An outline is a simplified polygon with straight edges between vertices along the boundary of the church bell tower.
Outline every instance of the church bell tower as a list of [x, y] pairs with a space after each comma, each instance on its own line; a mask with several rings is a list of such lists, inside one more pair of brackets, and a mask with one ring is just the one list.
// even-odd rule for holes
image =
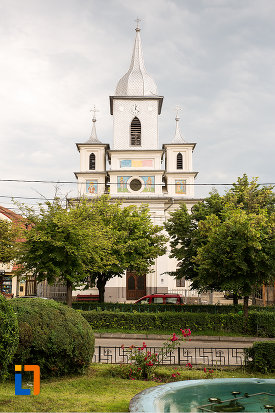
[[114, 150], [135, 150], [158, 149], [158, 116], [161, 112], [163, 97], [158, 95], [157, 87], [154, 81], [147, 72], [144, 63], [140, 34], [140, 29], [137, 25], [136, 30], [136, 35], [132, 57], [129, 70], [118, 82], [114, 96], [110, 96], [110, 111], [113, 116], [113, 134]]

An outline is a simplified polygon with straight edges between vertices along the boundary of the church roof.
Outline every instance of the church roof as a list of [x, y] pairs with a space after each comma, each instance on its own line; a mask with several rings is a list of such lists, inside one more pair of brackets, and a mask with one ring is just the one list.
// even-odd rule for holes
[[131, 62], [130, 67], [128, 71], [119, 81], [117, 85], [115, 95], [118, 96], [148, 96], [157, 95], [157, 87], [155, 82], [150, 76], [147, 72], [144, 63], [141, 40], [140, 35], [140, 28], [138, 27], [134, 30], [136, 30], [136, 35], [133, 53]]
[[103, 143], [98, 139], [97, 135], [95, 123], [96, 123], [96, 120], [95, 115], [92, 120], [93, 123], [92, 128], [91, 134], [87, 142], [84, 143], [90, 144], [94, 144]]
[[185, 143], [184, 139], [181, 134], [179, 126], [179, 122], [180, 118], [179, 119], [178, 114], [175, 119], [176, 121], [176, 126], [175, 135], [172, 141], [172, 143], [180, 144]]

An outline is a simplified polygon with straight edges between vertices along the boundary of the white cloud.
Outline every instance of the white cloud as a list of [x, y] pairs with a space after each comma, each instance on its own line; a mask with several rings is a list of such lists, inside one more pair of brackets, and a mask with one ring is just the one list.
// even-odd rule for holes
[[[110, 0], [104, 3], [99, 0], [2, 0], [0, 7], [0, 94], [1, 116], [0, 122], [1, 176], [8, 178], [74, 180], [73, 172], [79, 169], [79, 156], [74, 143], [87, 140], [91, 129], [91, 115], [89, 111], [94, 103], [99, 108], [97, 130], [101, 140], [112, 143], [112, 118], [109, 113], [109, 100], [119, 79], [128, 69], [134, 41], [134, 21], [138, 15], [142, 19], [141, 23], [145, 62], [147, 69], [157, 82], [159, 91], [165, 98], [160, 124], [160, 144], [172, 140], [175, 127], [175, 104], [183, 106], [181, 127], [186, 140], [199, 142], [194, 154], [195, 169], [199, 171], [198, 182], [233, 180], [243, 171], [269, 181], [274, 181], [272, 148], [275, 127], [274, 60], [274, 30], [275, 2], [271, 0], [231, 0], [200, 0], [193, 2], [186, 0], [142, 0], [138, 1]], [[33, 193], [32, 185], [0, 183], [1, 193], [26, 196]], [[50, 187], [36, 185], [35, 190], [52, 194]]]

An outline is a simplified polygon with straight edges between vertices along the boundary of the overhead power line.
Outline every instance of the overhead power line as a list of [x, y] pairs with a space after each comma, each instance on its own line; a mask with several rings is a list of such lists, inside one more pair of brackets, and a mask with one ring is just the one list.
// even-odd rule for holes
[[[0, 179], [0, 182], [8, 182], [29, 183], [39, 183], [60, 184], [78, 184], [83, 185], [87, 183], [85, 182], [69, 181], [63, 181], [41, 180], [31, 180], [11, 179]], [[234, 184], [233, 183], [187, 183], [184, 185], [203, 186], [232, 186]], [[164, 183], [156, 184], [155, 182], [154, 186], [164, 186], [175, 185], [174, 183], [168, 184], [162, 184]], [[275, 185], [275, 183], [257, 183], [257, 185], [262, 185], [260, 186], [269, 185]], [[108, 182], [107, 185], [117, 185], [117, 182]], [[106, 183], [104, 182], [97, 182], [98, 185], [106, 185]], [[86, 179], [92, 180], [92, 178], [88, 178]], [[236, 185], [238, 185], [238, 183], [234, 183]], [[183, 178], [177, 178], [180, 179], [185, 179]]]

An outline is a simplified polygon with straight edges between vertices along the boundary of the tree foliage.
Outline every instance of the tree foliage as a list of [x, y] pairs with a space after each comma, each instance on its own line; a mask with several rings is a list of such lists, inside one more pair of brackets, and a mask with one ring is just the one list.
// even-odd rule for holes
[[11, 261], [14, 257], [16, 253], [17, 238], [19, 233], [19, 227], [17, 226], [13, 223], [12, 222], [0, 219], [0, 262], [6, 263], [7, 262]]
[[111, 201], [109, 197], [104, 196], [93, 201], [89, 214], [90, 218], [97, 220], [99, 225], [104, 228], [106, 234], [109, 234], [109, 249], [98, 256], [98, 265], [95, 267], [91, 264], [89, 273], [91, 280], [96, 283], [99, 290], [100, 301], [104, 301], [104, 292], [107, 281], [116, 276], [122, 276], [126, 270], [134, 271], [139, 275], [143, 275], [150, 272], [150, 268], [154, 263], [155, 258], [165, 253], [167, 239], [162, 232], [162, 227], [153, 224], [151, 220], [148, 207], [144, 205], [137, 207], [132, 205], [122, 208], [120, 202]]
[[48, 202], [40, 206], [38, 215], [33, 209], [25, 208], [23, 210], [29, 225], [25, 232], [25, 242], [21, 243], [18, 261], [21, 264], [19, 272], [24, 273], [30, 273], [36, 276], [37, 281], [41, 281], [46, 279], [49, 283], [53, 283], [57, 281], [64, 281], [67, 285], [67, 303], [71, 305], [72, 288], [82, 284], [87, 274], [89, 267], [88, 263], [92, 261], [94, 266], [96, 266], [99, 249], [103, 251], [108, 248], [106, 236], [102, 234], [103, 230], [98, 226], [96, 222], [92, 224], [86, 218], [89, 207], [86, 201], [74, 207], [69, 209], [62, 206], [60, 199], [56, 198], [52, 203]]
[[206, 199], [192, 208], [191, 214], [188, 214], [186, 207], [182, 206], [172, 214], [166, 225], [166, 229], [171, 237], [171, 255], [177, 259], [180, 264], [179, 268], [173, 275], [179, 278], [183, 276], [192, 281], [192, 287], [201, 290], [232, 290], [248, 298], [252, 291], [263, 284], [271, 282], [274, 278], [274, 195], [271, 187], [260, 187], [255, 178], [250, 182], [244, 174], [223, 197], [214, 192]]
[[40, 205], [38, 215], [31, 209], [25, 208], [25, 214], [28, 219], [29, 227], [25, 234], [26, 240], [22, 245], [18, 262], [22, 264], [21, 271], [33, 273], [39, 282], [45, 279], [50, 283], [61, 280], [67, 283], [67, 303], [71, 305], [72, 288], [83, 284], [85, 279], [90, 276], [91, 280], [97, 283], [100, 293], [101, 300], [103, 300], [106, 282], [114, 276], [121, 276], [126, 269], [135, 270], [139, 275], [148, 272], [156, 257], [165, 253], [166, 237], [160, 233], [162, 228], [152, 224], [149, 213], [148, 208], [144, 206], [137, 208], [133, 205], [122, 208], [119, 202], [113, 201], [106, 195], [92, 200], [81, 199], [75, 202], [68, 208], [64, 208], [59, 199], [55, 199], [53, 203], [48, 202], [44, 205]]

